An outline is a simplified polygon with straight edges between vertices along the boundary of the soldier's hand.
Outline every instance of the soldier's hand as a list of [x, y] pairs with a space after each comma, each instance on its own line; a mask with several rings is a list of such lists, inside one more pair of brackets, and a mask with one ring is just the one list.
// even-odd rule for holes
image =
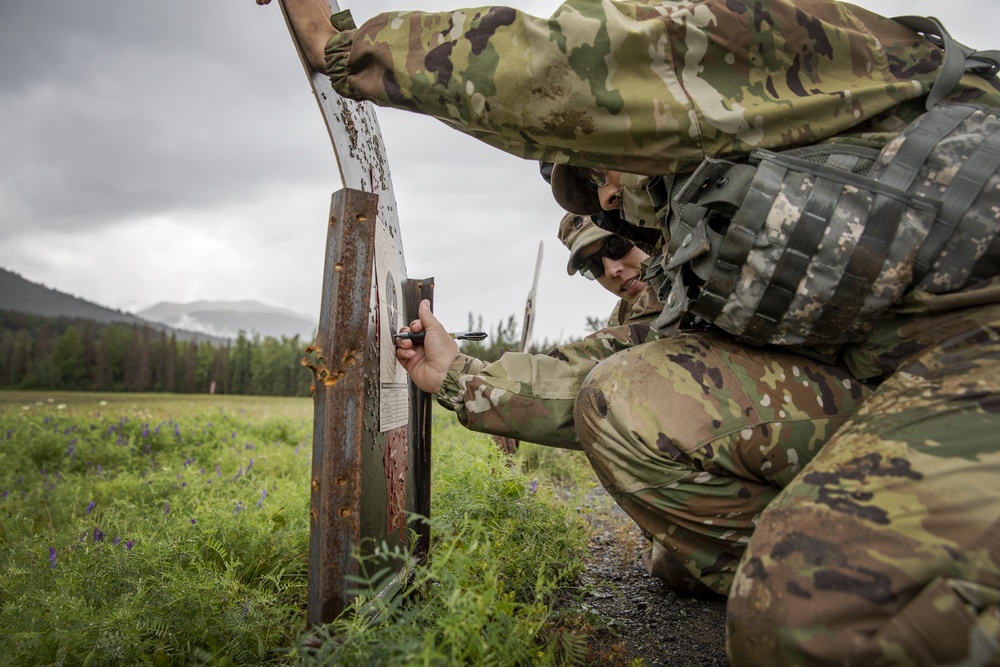
[[409, 327], [403, 327], [401, 331], [425, 332], [422, 344], [415, 345], [413, 340], [397, 339], [396, 357], [418, 387], [429, 393], [436, 393], [440, 388], [452, 362], [459, 353], [458, 345], [432, 313], [430, 307], [429, 300], [421, 300], [418, 310], [418, 319], [414, 320]]
[[[283, 5], [300, 46], [311, 66], [318, 72], [325, 72], [325, 58], [324, 51], [328, 40], [338, 32], [330, 22], [331, 9], [327, 0], [279, 0]], [[270, 4], [271, 0], [256, 0], [257, 5], [265, 5]]]

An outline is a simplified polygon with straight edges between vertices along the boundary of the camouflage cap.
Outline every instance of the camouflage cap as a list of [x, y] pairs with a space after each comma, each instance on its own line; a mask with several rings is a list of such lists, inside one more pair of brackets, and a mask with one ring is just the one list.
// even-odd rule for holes
[[584, 174], [580, 168], [564, 164], [553, 164], [551, 171], [551, 187], [553, 195], [558, 204], [565, 210], [580, 215], [590, 215], [600, 212], [603, 208], [600, 201], [596, 187]]
[[580, 251], [589, 244], [613, 235], [612, 233], [598, 227], [589, 216], [584, 216], [568, 212], [561, 220], [558, 234], [560, 241], [571, 251], [567, 266], [567, 271], [570, 276], [576, 273], [575, 260]]

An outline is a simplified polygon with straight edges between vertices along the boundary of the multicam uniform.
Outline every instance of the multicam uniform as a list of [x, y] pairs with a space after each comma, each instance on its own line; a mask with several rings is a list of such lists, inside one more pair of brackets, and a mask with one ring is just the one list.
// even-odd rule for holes
[[[345, 95], [424, 113], [510, 153], [530, 158], [653, 175], [692, 172], [706, 156], [742, 161], [755, 146], [775, 151], [829, 141], [881, 147], [924, 111], [924, 99], [942, 67], [941, 50], [907, 28], [849, 5], [822, 0], [568, 1], [547, 21], [497, 7], [433, 14], [415, 12], [383, 14], [334, 38], [328, 46], [328, 70], [336, 88]], [[868, 337], [842, 351], [855, 377], [888, 376], [879, 388], [762, 514], [732, 585], [728, 617], [728, 651], [733, 664], [999, 664], [1000, 660], [1000, 309], [1000, 281], [944, 296], [913, 292], [877, 322]], [[623, 477], [612, 456], [626, 447], [651, 461], [691, 456], [687, 443], [659, 430], [673, 407], [698, 390], [713, 395], [720, 354], [712, 356], [696, 342], [667, 338], [616, 354], [594, 370], [577, 403], [576, 421], [585, 448], [610, 487], [647, 484], [653, 513], [671, 494], [653, 489], [655, 480]], [[966, 75], [948, 98], [996, 107], [1000, 102], [984, 80]], [[728, 450], [703, 461], [702, 484], [710, 489], [721, 461], [740, 461]], [[692, 362], [677, 381], [679, 359]], [[676, 400], [650, 390], [663, 384]]]

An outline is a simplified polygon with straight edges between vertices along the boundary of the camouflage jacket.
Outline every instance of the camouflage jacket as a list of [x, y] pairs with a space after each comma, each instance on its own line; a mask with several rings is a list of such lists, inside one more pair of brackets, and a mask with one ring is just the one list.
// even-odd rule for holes
[[[428, 115], [500, 149], [525, 158], [600, 167], [647, 175], [691, 172], [706, 156], [738, 160], [755, 147], [779, 150], [838, 137], [880, 145], [923, 110], [923, 99], [940, 70], [943, 51], [901, 24], [851, 5], [825, 0], [568, 0], [547, 20], [500, 6], [435, 13], [410, 11], [379, 14], [356, 30], [346, 11], [334, 16], [334, 24], [343, 31], [327, 44], [327, 71], [336, 90], [346, 96]], [[965, 76], [950, 98], [968, 101], [993, 90], [979, 77]]]
[[573, 408], [578, 393], [586, 376], [597, 363], [617, 352], [660, 337], [647, 323], [655, 316], [655, 311], [647, 316], [633, 319], [631, 324], [602, 330], [580, 341], [558, 346], [547, 354], [506, 353], [498, 361], [490, 363], [462, 354], [453, 363], [437, 396], [438, 403], [456, 413], [461, 423], [471, 430], [504, 436], [545, 445], [573, 449], [580, 449], [573, 423]]

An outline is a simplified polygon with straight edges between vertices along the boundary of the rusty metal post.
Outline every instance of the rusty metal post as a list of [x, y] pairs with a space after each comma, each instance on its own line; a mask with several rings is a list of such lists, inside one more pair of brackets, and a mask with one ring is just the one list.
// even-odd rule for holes
[[[429, 519], [431, 510], [430, 496], [431, 490], [431, 423], [432, 396], [421, 390], [411, 383], [411, 433], [415, 434], [414, 453], [414, 512]], [[419, 303], [423, 299], [428, 299], [433, 307], [434, 278], [408, 279], [405, 294], [407, 311], [415, 316]], [[430, 528], [426, 522], [418, 521], [409, 526], [418, 534], [414, 548], [414, 556], [421, 562], [425, 561], [429, 551], [430, 541]]]
[[348, 604], [345, 575], [358, 573], [353, 553], [360, 540], [361, 502], [361, 463], [365, 424], [365, 359], [368, 342], [378, 195], [346, 188], [333, 194], [331, 204], [321, 312], [315, 348], [313, 454], [310, 512], [310, 546], [307, 621], [310, 626], [331, 622]]

